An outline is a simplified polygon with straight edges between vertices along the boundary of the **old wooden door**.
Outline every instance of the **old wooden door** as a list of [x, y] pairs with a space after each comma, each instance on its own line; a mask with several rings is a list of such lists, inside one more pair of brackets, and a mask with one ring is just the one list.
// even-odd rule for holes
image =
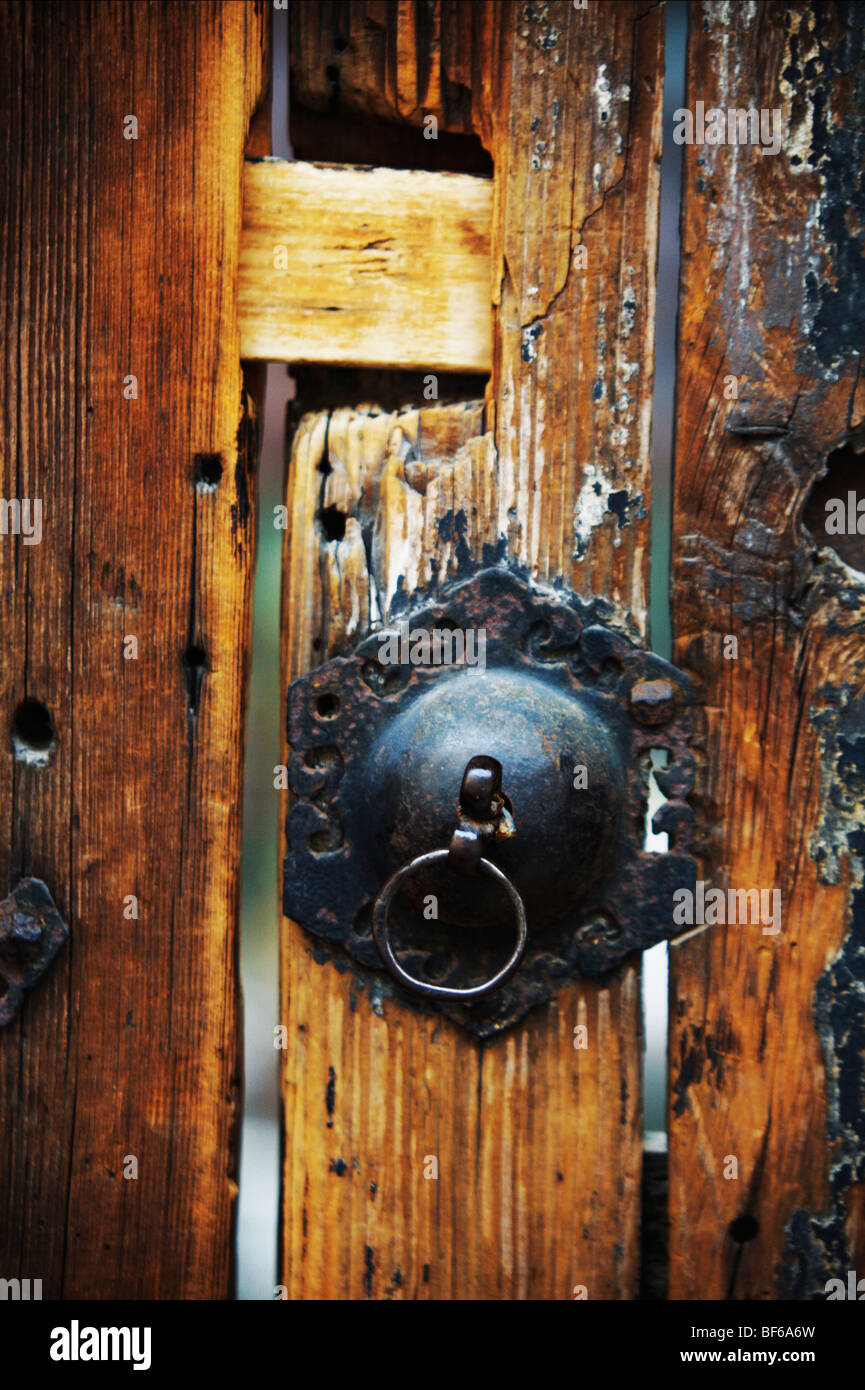
[[[861, 944], [854, 907], [861, 869], [862, 588], [859, 541], [827, 546], [823, 499], [853, 486], [861, 440], [862, 43], [854, 16], [842, 6], [703, 4], [690, 10], [686, 111], [756, 112], [765, 123], [750, 144], [708, 141], [676, 112], [685, 144], [673, 543], [675, 659], [697, 685], [695, 841], [705, 887], [778, 893], [784, 917], [724, 922], [673, 947], [670, 959], [669, 1297], [824, 1297], [827, 1279], [863, 1265]], [[489, 559], [608, 600], [614, 612], [645, 638], [652, 499], [651, 444], [664, 11], [644, 4], [393, 4], [297, 5], [291, 17], [291, 131], [297, 157], [484, 171], [482, 151], [492, 161], [489, 254], [490, 353], [487, 362], [467, 292], [461, 358], [427, 357], [411, 319], [389, 338], [390, 364], [419, 368], [416, 379], [300, 371], [288, 481], [284, 616], [285, 682], [354, 644], [409, 596]], [[284, 1278], [289, 1298], [635, 1298], [640, 1277], [642, 1168], [640, 958], [600, 981], [575, 980], [508, 1033], [481, 1045], [443, 1018], [409, 1011], [352, 970], [338, 970], [289, 922], [283, 940], [285, 1052]], [[392, 227], [364, 201], [356, 274], [400, 278], [402, 192]], [[368, 337], [352, 303], [334, 300], [331, 361], [380, 365], [388, 329]], [[448, 285], [460, 234], [435, 237], [422, 198], [411, 214], [415, 237], [433, 245], [424, 275]], [[470, 366], [489, 373], [483, 390], [445, 376], [438, 390], [454, 404], [428, 404], [430, 372]]]
[[[862, 384], [865, 58], [855, 6], [695, 0], [688, 12], [679, 303], [656, 303], [661, 148], [675, 133], [663, 116], [665, 11], [647, 0], [299, 0], [289, 11], [292, 161], [273, 160], [256, 110], [266, 90], [266, 4], [22, 4], [0, 7], [3, 48], [0, 306], [4, 315], [2, 609], [4, 893], [31, 876], [48, 884], [71, 938], [0, 1037], [0, 1087], [11, 1118], [0, 1168], [0, 1279], [42, 1279], [46, 1298], [229, 1298], [239, 1089], [237, 910], [244, 726], [255, 515], [255, 362], [289, 362], [294, 380], [284, 507], [259, 522], [285, 529], [282, 689], [458, 577], [491, 564], [604, 603], [611, 622], [648, 646], [656, 314], [679, 314], [672, 533], [674, 661], [693, 683], [695, 783], [688, 791], [703, 892], [780, 894], [772, 919], [702, 922], [670, 951], [668, 1200], [644, 1201], [640, 955], [599, 979], [567, 977], [544, 1005], [487, 1042], [420, 1007], [288, 918], [283, 922], [279, 1045], [285, 1125], [278, 1295], [293, 1299], [637, 1299], [650, 1226], [662, 1270], [641, 1288], [671, 1298], [825, 1299], [829, 1280], [865, 1269], [862, 875], [863, 557], [858, 507], [865, 414]], [[323, 806], [338, 803], [337, 753], [308, 767]], [[324, 815], [315, 852], [342, 850]], [[274, 751], [278, 786], [292, 751]]]

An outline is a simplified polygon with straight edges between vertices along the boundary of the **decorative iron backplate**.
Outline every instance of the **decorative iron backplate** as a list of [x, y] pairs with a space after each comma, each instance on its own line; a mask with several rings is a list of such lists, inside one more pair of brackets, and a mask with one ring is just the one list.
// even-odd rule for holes
[[39, 879], [27, 878], [19, 881], [12, 893], [0, 902], [0, 1027], [4, 1026], [15, 1017], [28, 990], [32, 989], [48, 968], [69, 935], [68, 929], [59, 914], [47, 886]]
[[[615, 742], [624, 772], [622, 809], [608, 872], [581, 898], [575, 886], [585, 881], [584, 865], [573, 864], [574, 903], [564, 916], [532, 934], [520, 970], [495, 993], [469, 1005], [399, 996], [419, 1008], [436, 1008], [482, 1038], [508, 1028], [575, 975], [595, 976], [613, 969], [630, 954], [675, 936], [673, 892], [695, 886], [696, 865], [691, 853], [695, 818], [687, 799], [693, 788], [694, 762], [688, 746], [692, 725], [692, 693], [687, 676], [599, 620], [609, 612], [602, 600], [585, 601], [569, 592], [543, 588], [504, 568], [485, 569], [398, 618], [414, 632], [447, 628], [486, 633], [486, 674], [504, 669], [542, 678], [551, 688], [586, 701]], [[336, 658], [290, 685], [287, 713], [292, 803], [288, 814], [283, 903], [285, 914], [337, 947], [367, 971], [384, 969], [371, 933], [371, 907], [387, 876], [369, 855], [369, 826], [379, 812], [368, 779], [371, 753], [387, 736], [386, 727], [442, 679], [454, 678], [453, 667], [405, 664], [381, 665], [381, 631], [365, 639], [351, 656]], [[416, 920], [405, 929], [399, 955], [413, 975], [462, 984], [467, 955], [480, 973], [493, 973], [492, 955], [502, 951], [502, 937], [463, 927]], [[667, 767], [655, 775], [666, 800], [654, 817], [653, 829], [669, 834], [669, 853], [644, 851], [649, 756], [652, 749], [667, 750]], [[520, 822], [517, 811], [515, 844], [519, 844]]]

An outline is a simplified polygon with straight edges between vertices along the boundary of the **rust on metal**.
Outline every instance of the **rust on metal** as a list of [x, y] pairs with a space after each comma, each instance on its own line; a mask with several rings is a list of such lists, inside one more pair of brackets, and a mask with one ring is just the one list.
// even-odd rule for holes
[[[465, 874], [447, 860], [455, 824], [472, 832], [467, 807], [494, 813], [485, 827], [482, 854], [510, 881], [526, 907], [529, 937], [522, 965], [494, 993], [466, 1002], [441, 994], [428, 1002], [479, 1036], [491, 1036], [547, 1000], [568, 978], [610, 971], [631, 953], [674, 936], [673, 892], [694, 885], [691, 730], [692, 700], [689, 678], [609, 625], [610, 609], [602, 602], [538, 586], [506, 567], [494, 567], [454, 585], [400, 618], [415, 632], [449, 630], [485, 634], [485, 668], [403, 662], [385, 666], [379, 659], [384, 633], [368, 636], [350, 657], [337, 657], [291, 684], [287, 709], [290, 791], [283, 910], [365, 969], [381, 970], [371, 911], [385, 884], [410, 862], [435, 853], [437, 858], [409, 874], [392, 906], [392, 944], [406, 973], [447, 990], [465, 990], [497, 976], [513, 949], [513, 923], [501, 884], [491, 874]], [[668, 799], [655, 816], [654, 829], [669, 833], [669, 853], [648, 853], [644, 847], [649, 756], [653, 749], [667, 750], [668, 766], [656, 778]], [[468, 760], [479, 756], [502, 765], [501, 783], [479, 770], [470, 776], [460, 805], [459, 786]], [[647, 689], [648, 720], [642, 716], [641, 686]]]
[[20, 881], [11, 894], [0, 903], [0, 1027], [10, 1022], [20, 1008], [25, 992], [33, 987], [46, 970], [69, 935], [68, 929], [57, 911], [49, 890], [40, 879], [27, 878]]
[[632, 713], [639, 723], [645, 726], [656, 727], [667, 723], [675, 711], [675, 692], [670, 680], [658, 679], [638, 682], [632, 689], [630, 698]]

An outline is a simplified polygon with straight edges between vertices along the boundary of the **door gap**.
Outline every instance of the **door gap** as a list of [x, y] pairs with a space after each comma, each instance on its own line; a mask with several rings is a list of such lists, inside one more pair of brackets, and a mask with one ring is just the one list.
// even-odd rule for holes
[[290, 118], [291, 140], [296, 158], [305, 161], [473, 174], [493, 178], [493, 160], [476, 135], [451, 132], [439, 129], [435, 138], [430, 138], [429, 126], [426, 135], [423, 127], [377, 120], [344, 111], [317, 112], [293, 103]]
[[[279, 1057], [275, 1028], [281, 1024], [279, 992], [280, 869], [278, 846], [279, 793], [274, 787], [274, 767], [282, 761], [280, 662], [280, 604], [283, 532], [274, 527], [274, 508], [284, 502], [284, 448], [287, 406], [295, 388], [286, 365], [269, 363], [266, 370], [258, 487], [258, 513], [245, 776], [240, 922], [240, 968], [244, 1007], [244, 1099], [241, 1134], [235, 1261], [238, 1300], [272, 1300], [276, 1292], [282, 1123], [279, 1093]], [[271, 10], [271, 148], [277, 157], [292, 158], [287, 136], [288, 69], [287, 64], [288, 17], [285, 10]]]
[[[688, 20], [686, 0], [667, 0], [664, 49], [663, 142], [661, 168], [659, 250], [655, 328], [655, 366], [653, 406], [652, 496], [649, 629], [651, 649], [668, 660], [672, 655], [672, 635], [670, 605], [673, 461], [675, 438], [675, 406], [682, 166], [682, 147], [672, 142], [673, 112], [685, 106], [685, 64]], [[644, 1115], [644, 1155], [642, 1191], [641, 1299], [666, 1299], [667, 1290], [667, 1076], [669, 1023], [668, 1000], [668, 945], [662, 942], [644, 953], [642, 979], [644, 1034], [643, 1077]], [[655, 770], [664, 765], [658, 753], [652, 753], [645, 848], [658, 851], [666, 848], [667, 835], [654, 836], [650, 819], [664, 799], [655, 780]]]

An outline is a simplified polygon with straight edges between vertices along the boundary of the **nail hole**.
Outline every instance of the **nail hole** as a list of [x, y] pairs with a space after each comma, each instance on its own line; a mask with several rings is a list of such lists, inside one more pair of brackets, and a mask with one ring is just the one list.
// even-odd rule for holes
[[56, 745], [56, 732], [50, 713], [42, 703], [35, 699], [28, 697], [18, 705], [13, 717], [12, 730], [13, 751], [16, 759], [35, 767], [47, 766]]
[[346, 532], [346, 515], [336, 507], [332, 505], [320, 509], [315, 515], [322, 528], [326, 539], [330, 542], [343, 540]]
[[223, 463], [220, 455], [200, 453], [194, 456], [194, 482], [197, 491], [205, 493], [215, 492], [221, 480], [223, 473]]
[[333, 718], [339, 712], [340, 706], [339, 697], [329, 691], [318, 696], [315, 703], [316, 711], [319, 716], [323, 718]]
[[335, 51], [341, 53], [348, 47], [348, 40], [341, 35], [339, 35], [335, 38], [334, 45]]
[[188, 704], [188, 711], [190, 715], [197, 715], [200, 701], [201, 686], [207, 669], [207, 658], [204, 650], [199, 644], [191, 644], [183, 654], [182, 659]]
[[325, 829], [313, 832], [307, 837], [307, 846], [312, 853], [317, 855], [336, 852], [343, 846], [343, 837], [339, 826], [332, 824]]
[[752, 1241], [757, 1235], [759, 1231], [759, 1223], [751, 1214], [746, 1213], [732, 1220], [728, 1229], [730, 1237], [739, 1244], [743, 1244]]
[[354, 934], [359, 937], [367, 938], [371, 936], [372, 930], [372, 924], [371, 907], [368, 903], [359, 912], [354, 919], [353, 928]]
[[334, 745], [315, 745], [304, 752], [303, 759], [304, 765], [313, 771], [330, 773], [334, 769], [341, 771], [344, 764], [342, 756], [338, 748]]

